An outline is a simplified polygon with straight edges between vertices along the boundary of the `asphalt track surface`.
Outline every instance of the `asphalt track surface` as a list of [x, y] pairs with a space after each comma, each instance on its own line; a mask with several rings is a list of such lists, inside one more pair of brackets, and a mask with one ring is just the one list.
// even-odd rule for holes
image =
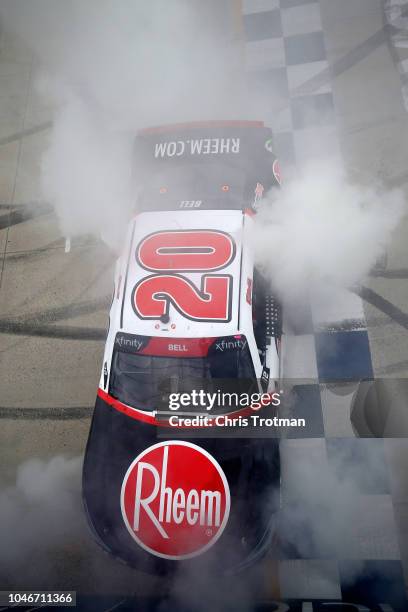
[[[64, 253], [64, 239], [60, 234], [52, 208], [43, 199], [39, 183], [39, 156], [46, 146], [49, 131], [52, 126], [52, 111], [38, 99], [32, 85], [33, 58], [8, 35], [2, 35], [0, 51], [0, 240], [1, 259], [0, 280], [0, 365], [1, 369], [0, 440], [4, 469], [2, 479], [7, 483], [21, 462], [34, 456], [51, 457], [62, 452], [72, 455], [81, 455], [86, 441], [100, 368], [110, 300], [113, 257], [103, 244], [90, 238], [74, 240], [69, 254]], [[363, 178], [374, 171], [391, 187], [398, 186], [408, 195], [408, 118], [399, 95], [400, 82], [389, 49], [390, 26], [382, 21], [381, 2], [361, 2], [359, 9], [351, 2], [344, 2], [340, 9], [336, 0], [321, 0], [321, 12], [330, 66], [300, 85], [297, 93], [313, 93], [330, 81], [333, 87], [337, 121], [342, 149], [350, 168]], [[389, 251], [386, 269], [374, 271], [366, 285], [356, 290], [364, 301], [374, 369], [378, 375], [406, 376], [408, 372], [408, 256], [407, 225], [403, 222]], [[81, 584], [81, 572], [87, 560], [97, 558], [92, 567], [97, 578], [100, 566], [109, 567], [114, 585], [122, 584], [124, 591], [135, 575], [106, 558], [93, 544], [86, 542], [80, 550], [72, 552], [72, 583]], [[369, 81], [376, 84], [374, 103], [360, 87]], [[145, 577], [137, 579], [152, 593], [158, 588], [157, 581]], [[83, 564], [73, 569], [80, 558]]]

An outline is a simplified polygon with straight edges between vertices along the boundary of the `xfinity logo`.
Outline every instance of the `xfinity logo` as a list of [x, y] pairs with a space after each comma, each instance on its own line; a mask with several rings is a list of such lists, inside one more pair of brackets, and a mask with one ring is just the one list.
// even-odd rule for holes
[[143, 451], [131, 464], [123, 480], [121, 496], [121, 507], [123, 519], [132, 538], [143, 548], [154, 555], [170, 559], [184, 559], [200, 554], [212, 546], [221, 535], [228, 520], [230, 505], [230, 495], [228, 483], [224, 473], [214, 458], [202, 448], [186, 441], [166, 441], [152, 446]]
[[239, 339], [236, 339], [232, 340], [227, 340], [229, 341], [224, 340], [217, 342], [215, 342], [215, 350], [222, 352], [226, 350], [231, 350], [236, 349], [243, 350], [246, 346], [247, 343], [246, 340]]
[[205, 138], [207, 139], [182, 140], [156, 143], [155, 147], [154, 158], [170, 157], [186, 155], [201, 155], [238, 154], [240, 150], [240, 138]]
[[135, 350], [136, 351], [138, 351], [143, 348], [144, 342], [141, 340], [137, 338], [131, 338], [123, 336], [117, 335], [115, 339], [115, 344], [122, 348], [124, 347], [127, 348], [131, 348]]

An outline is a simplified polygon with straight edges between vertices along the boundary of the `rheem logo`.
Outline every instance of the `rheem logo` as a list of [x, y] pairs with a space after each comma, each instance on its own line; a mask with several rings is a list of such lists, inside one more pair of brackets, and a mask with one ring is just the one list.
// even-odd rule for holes
[[187, 559], [203, 553], [215, 543], [223, 532], [229, 517], [230, 505], [230, 495], [228, 483], [223, 470], [213, 457], [203, 449], [191, 443], [183, 441], [167, 441], [153, 445], [141, 453], [131, 464], [126, 474], [122, 485], [121, 500], [122, 515], [128, 531], [137, 543], [148, 552], [160, 557], [173, 560]]

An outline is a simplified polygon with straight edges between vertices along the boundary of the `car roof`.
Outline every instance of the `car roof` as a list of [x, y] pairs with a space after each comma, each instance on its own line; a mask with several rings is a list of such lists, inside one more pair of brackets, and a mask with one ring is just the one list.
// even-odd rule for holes
[[[173, 337], [215, 337], [231, 335], [238, 332], [241, 265], [243, 238], [243, 212], [235, 210], [198, 210], [196, 211], [180, 211], [142, 212], [135, 217], [131, 231], [130, 248], [123, 258], [122, 276], [124, 280], [120, 321], [120, 330], [126, 333], [150, 336]], [[136, 285], [153, 274], [152, 270], [145, 270], [137, 255], [139, 247], [145, 238], [159, 232], [177, 232], [203, 230], [207, 231], [222, 232], [231, 237], [235, 250], [233, 259], [220, 271], [221, 275], [230, 275], [232, 279], [231, 318], [226, 322], [213, 322], [192, 320], [183, 315], [170, 303], [169, 310], [170, 321], [164, 323], [157, 319], [142, 319], [137, 315], [134, 305], [134, 290]], [[182, 271], [182, 276], [199, 289], [202, 285], [203, 272]]]

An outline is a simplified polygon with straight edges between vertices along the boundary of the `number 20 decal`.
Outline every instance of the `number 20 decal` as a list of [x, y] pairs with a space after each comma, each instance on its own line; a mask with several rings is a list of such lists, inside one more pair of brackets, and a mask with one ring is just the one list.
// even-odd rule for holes
[[[198, 321], [228, 322], [231, 318], [231, 310], [233, 279], [229, 274], [211, 274], [207, 273], [221, 270], [230, 264], [235, 257], [235, 244], [231, 237], [224, 232], [212, 230], [188, 230], [184, 231], [165, 231], [153, 233], [142, 240], [136, 249], [136, 258], [139, 265], [145, 269], [156, 273], [141, 279], [134, 288], [132, 294], [132, 305], [138, 317], [142, 319], [159, 319], [169, 313], [170, 304], [186, 318]], [[200, 289], [179, 272], [203, 272]]]

